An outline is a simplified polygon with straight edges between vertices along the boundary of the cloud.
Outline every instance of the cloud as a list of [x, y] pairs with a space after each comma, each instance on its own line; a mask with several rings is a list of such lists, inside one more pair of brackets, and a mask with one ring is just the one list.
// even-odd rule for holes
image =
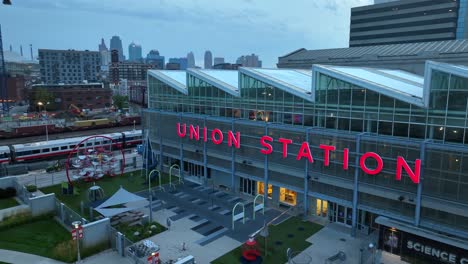
[[[11, 28], [16, 27], [16, 32], [25, 32], [12, 36], [19, 39], [18, 43], [37, 40], [25, 39], [29, 36], [36, 36], [36, 31], [42, 31], [44, 35], [40, 41], [42, 46], [53, 38], [62, 40], [52, 43], [56, 45], [63, 45], [67, 48], [78, 48], [83, 45], [82, 49], [96, 49], [88, 43], [98, 42], [102, 36], [120, 35], [125, 43], [133, 40], [142, 45], [144, 50], [159, 49], [167, 58], [185, 56], [189, 50], [193, 50], [196, 56], [203, 56], [204, 50], [208, 49], [232, 62], [239, 56], [256, 52], [268, 67], [273, 65], [278, 57], [298, 48], [304, 47], [310, 49], [347, 46], [349, 35], [349, 16], [351, 7], [370, 3], [371, 0], [298, 0], [287, 2], [280, 0], [244, 0], [240, 1], [218, 0], [141, 0], [135, 1], [119, 0], [23, 0], [13, 2], [11, 12], [17, 12], [18, 16], [29, 16], [28, 22], [15, 18], [16, 22], [7, 25]], [[0, 22], [8, 22], [6, 10], [0, 9]], [[39, 27], [27, 28], [31, 21]]]

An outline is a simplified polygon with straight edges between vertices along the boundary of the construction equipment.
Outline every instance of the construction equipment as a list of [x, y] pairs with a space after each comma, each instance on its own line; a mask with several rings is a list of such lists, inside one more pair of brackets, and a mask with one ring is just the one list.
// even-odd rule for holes
[[74, 104], [70, 104], [69, 108], [70, 112], [76, 116], [81, 118], [85, 116], [85, 115], [84, 111], [75, 105]]

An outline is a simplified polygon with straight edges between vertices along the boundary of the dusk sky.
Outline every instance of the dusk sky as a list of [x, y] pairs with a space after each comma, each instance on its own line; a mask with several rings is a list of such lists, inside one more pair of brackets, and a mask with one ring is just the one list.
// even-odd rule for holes
[[150, 49], [157, 49], [167, 60], [171, 57], [185, 57], [188, 52], [194, 51], [197, 66], [203, 66], [203, 55], [206, 50], [211, 50], [214, 57], [225, 57], [227, 62], [234, 62], [238, 56], [254, 53], [259, 55], [264, 67], [276, 67], [277, 58], [299, 48], [314, 49], [348, 47], [350, 7], [372, 4], [372, 0], [220, 0], [140, 0], [136, 1], [112, 0], [11, 0], [12, 6], [0, 5], [0, 22], [2, 29], [4, 50], [8, 50], [11, 44], [14, 51], [19, 52], [19, 46], [23, 44], [23, 51], [29, 56], [29, 44], [33, 45], [35, 57], [39, 48], [60, 49], [97, 50], [102, 37], [109, 48], [109, 39], [114, 35], [120, 36], [123, 42], [124, 54], [128, 57], [128, 46], [132, 41], [142, 45], [144, 58]]

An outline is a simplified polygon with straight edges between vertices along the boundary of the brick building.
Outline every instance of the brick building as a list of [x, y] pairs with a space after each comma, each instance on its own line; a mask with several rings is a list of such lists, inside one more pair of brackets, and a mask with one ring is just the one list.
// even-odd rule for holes
[[42, 85], [33, 85], [32, 88], [30, 98], [31, 105], [36, 105], [40, 101], [44, 101], [48, 100], [47, 110], [66, 110], [70, 107], [71, 103], [80, 108], [85, 108], [90, 109], [110, 107], [112, 104], [112, 90], [108, 88], [104, 88], [102, 83], [88, 83], [90, 84]]

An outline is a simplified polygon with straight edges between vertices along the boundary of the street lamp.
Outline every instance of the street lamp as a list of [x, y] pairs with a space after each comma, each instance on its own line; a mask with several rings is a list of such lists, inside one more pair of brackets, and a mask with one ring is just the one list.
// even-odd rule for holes
[[77, 262], [80, 262], [81, 260], [80, 252], [79, 241], [79, 236], [78, 231], [81, 225], [81, 221], [76, 221], [72, 222], [72, 225], [75, 229], [77, 233], [76, 232], [77, 238], [76, 237], [77, 244]]
[[368, 247], [371, 252], [372, 256], [372, 262], [370, 263], [375, 264], [375, 245], [373, 243], [369, 243]]
[[[48, 102], [45, 104], [39, 101], [37, 104], [39, 105], [37, 106], [44, 106], [45, 113], [46, 117], [46, 121], [47, 119], [47, 112], [46, 105], [51, 104]], [[47, 120], [46, 122], [46, 127], [45, 125], [46, 131], [46, 140], [48, 143], [48, 122]]]

